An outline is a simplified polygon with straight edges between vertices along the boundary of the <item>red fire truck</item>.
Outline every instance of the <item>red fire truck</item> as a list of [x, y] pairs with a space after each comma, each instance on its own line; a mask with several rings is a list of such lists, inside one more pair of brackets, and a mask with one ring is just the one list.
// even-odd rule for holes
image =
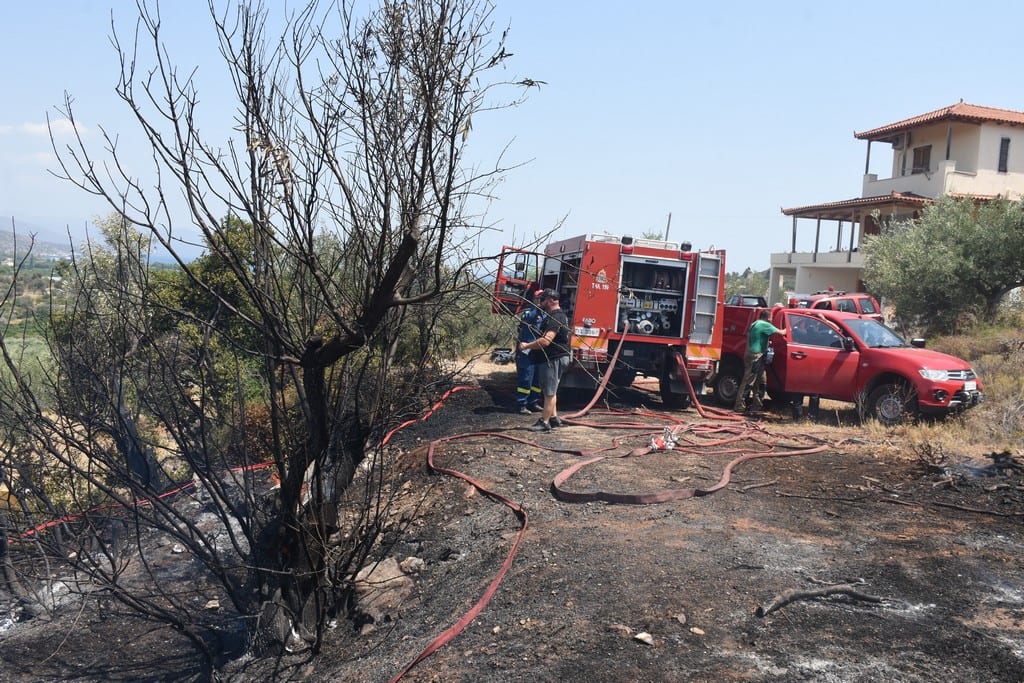
[[562, 382], [563, 387], [593, 388], [619, 351], [609, 383], [615, 386], [629, 386], [638, 375], [657, 378], [664, 405], [673, 408], [688, 408], [691, 398], [684, 371], [698, 396], [715, 369], [721, 352], [725, 270], [724, 250], [692, 251], [690, 244], [610, 235], [586, 235], [550, 243], [542, 254], [504, 247], [495, 286], [495, 312], [515, 314], [526, 304], [532, 292], [543, 287], [556, 290], [571, 327], [572, 363]]

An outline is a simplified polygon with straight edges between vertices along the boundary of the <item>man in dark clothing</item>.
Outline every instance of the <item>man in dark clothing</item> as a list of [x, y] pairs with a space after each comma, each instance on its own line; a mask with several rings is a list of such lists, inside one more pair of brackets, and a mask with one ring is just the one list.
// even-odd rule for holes
[[557, 413], [557, 391], [560, 380], [568, 366], [570, 357], [568, 320], [560, 305], [558, 292], [551, 289], [543, 289], [538, 296], [538, 306], [546, 315], [541, 325], [540, 335], [536, 340], [518, 344], [519, 351], [530, 351], [539, 372], [538, 381], [544, 397], [542, 417], [529, 429], [533, 431], [547, 432], [563, 424]]
[[[517, 371], [517, 390], [516, 401], [519, 413], [526, 415], [542, 411], [541, 403], [542, 397], [537, 368], [531, 356], [531, 352], [518, 349], [515, 356]], [[519, 324], [518, 343], [531, 342], [539, 337], [541, 324], [545, 317], [545, 313], [531, 300], [525, 309], [519, 316]], [[538, 290], [535, 294], [539, 295], [542, 291]]]

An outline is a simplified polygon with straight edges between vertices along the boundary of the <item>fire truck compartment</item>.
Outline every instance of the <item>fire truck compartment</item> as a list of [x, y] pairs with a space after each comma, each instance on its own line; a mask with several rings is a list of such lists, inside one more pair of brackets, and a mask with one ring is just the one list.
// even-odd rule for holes
[[683, 313], [685, 309], [685, 284], [687, 280], [687, 263], [654, 258], [632, 257], [623, 257], [621, 284], [619, 291], [615, 332], [624, 333], [628, 322], [628, 332], [634, 334], [674, 337], [679, 338], [683, 332]]

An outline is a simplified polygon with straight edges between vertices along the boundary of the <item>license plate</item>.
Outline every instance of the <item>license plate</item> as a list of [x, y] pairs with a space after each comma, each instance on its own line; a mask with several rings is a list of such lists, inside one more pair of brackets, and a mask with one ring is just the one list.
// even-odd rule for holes
[[974, 391], [977, 389], [977, 385], [976, 381], [966, 381], [964, 384], [964, 391]]

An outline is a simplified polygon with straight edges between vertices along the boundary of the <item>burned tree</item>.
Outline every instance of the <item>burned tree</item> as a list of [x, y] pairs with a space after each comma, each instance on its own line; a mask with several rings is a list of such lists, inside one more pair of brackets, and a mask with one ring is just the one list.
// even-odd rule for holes
[[[58, 151], [66, 179], [106, 200], [114, 212], [106, 239], [112, 261], [139, 277], [130, 287], [112, 285], [85, 266], [71, 272], [77, 293], [54, 320], [53, 411], [19, 391], [4, 392], [41, 454], [77, 478], [72, 532], [94, 525], [99, 551], [73, 553], [72, 564], [90, 580], [101, 582], [128, 606], [176, 625], [212, 658], [215, 654], [192, 599], [154, 578], [154, 564], [111, 551], [113, 534], [166, 534], [187, 551], [242, 624], [249, 643], [319, 648], [327, 620], [348, 614], [352, 604], [351, 582], [383, 525], [387, 469], [377, 442], [396, 414], [423, 396], [424, 377], [396, 386], [433, 351], [426, 344], [398, 344], [420, 306], [444, 304], [469, 289], [469, 248], [483, 229], [468, 213], [473, 199], [485, 195], [502, 170], [469, 171], [463, 158], [476, 113], [516, 102], [494, 102], [496, 85], [516, 85], [489, 75], [508, 59], [503, 36], [492, 35], [490, 4], [469, 0], [388, 3], [357, 18], [350, 2], [308, 5], [288, 17], [282, 32], [272, 35], [266, 9], [241, 2], [232, 12], [210, 12], [237, 104], [232, 137], [218, 144], [200, 136], [204, 113], [192, 71], [182, 77], [163, 47], [159, 9], [140, 2], [140, 22], [131, 44], [115, 36], [123, 67], [117, 93], [133, 113], [153, 153], [157, 182], [146, 188], [127, 165], [112, 131], [100, 159], [83, 138]], [[100, 499], [122, 503], [130, 512], [126, 524], [113, 524], [86, 505]], [[159, 275], [150, 269], [148, 245], [171, 254], [180, 270]], [[109, 300], [102, 325], [71, 303], [97, 302], [100, 291]], [[180, 249], [195, 228], [206, 252], [191, 262]], [[168, 492], [192, 487], [197, 491], [192, 506]], [[148, 45], [152, 67], [143, 71], [140, 56]], [[62, 114], [76, 121], [69, 96]], [[398, 358], [404, 347], [418, 357]]]

